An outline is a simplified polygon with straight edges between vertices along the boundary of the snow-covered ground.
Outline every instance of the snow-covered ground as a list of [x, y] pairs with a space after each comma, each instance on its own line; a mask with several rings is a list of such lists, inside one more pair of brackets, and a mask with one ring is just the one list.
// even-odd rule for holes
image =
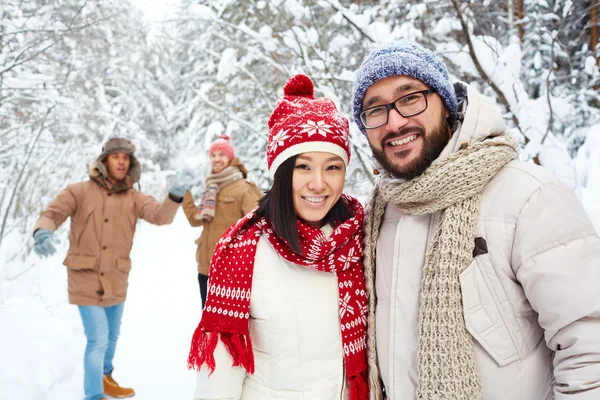
[[[196, 246], [194, 241], [201, 231], [189, 226], [183, 213], [179, 211], [173, 224], [159, 228], [143, 222], [139, 224], [132, 252], [133, 267], [129, 281], [129, 289], [115, 361], [115, 379], [123, 385], [136, 389], [136, 398], [144, 400], [189, 399], [194, 394], [195, 374], [186, 367], [190, 339], [200, 317], [200, 300], [195, 259]], [[13, 272], [9, 270], [0, 290], [0, 400], [81, 400], [83, 396], [83, 357], [85, 338], [77, 308], [67, 302], [66, 270], [62, 263], [66, 250], [66, 243], [61, 243], [57, 254], [49, 259], [39, 260], [33, 252], [24, 264], [13, 263]]]

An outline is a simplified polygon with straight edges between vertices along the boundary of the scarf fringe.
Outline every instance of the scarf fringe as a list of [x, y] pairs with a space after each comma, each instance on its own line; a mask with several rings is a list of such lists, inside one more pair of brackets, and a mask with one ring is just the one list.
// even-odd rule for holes
[[249, 375], [254, 373], [254, 357], [250, 335], [235, 334], [227, 333], [221, 333], [220, 337], [230, 355], [232, 356], [233, 360], [232, 366], [243, 366]]
[[216, 362], [214, 356], [214, 352], [220, 338], [233, 360], [232, 366], [241, 366], [250, 374], [254, 374], [254, 357], [251, 340], [249, 334], [239, 334], [212, 332], [207, 331], [198, 326], [193, 334], [187, 365], [189, 369], [194, 369], [199, 371], [204, 364], [209, 370], [209, 376], [216, 369]]
[[199, 371], [204, 364], [206, 364], [211, 374], [214, 371], [216, 364], [214, 357], [214, 353], [218, 340], [218, 332], [208, 332], [199, 326], [198, 326], [195, 331], [192, 338], [190, 350], [187, 363], [188, 369], [194, 369]]
[[[370, 400], [383, 400], [382, 389], [379, 374], [378, 368], [376, 362], [372, 364], [369, 358], [369, 370], [368, 377], [369, 375], [368, 382], [368, 386], [370, 393]], [[373, 349], [369, 348], [369, 351], [375, 352], [376, 350], [373, 345]]]
[[350, 395], [350, 400], [367, 400], [369, 395], [369, 387], [367, 381], [366, 372], [362, 372], [355, 376], [350, 377], [349, 381]]

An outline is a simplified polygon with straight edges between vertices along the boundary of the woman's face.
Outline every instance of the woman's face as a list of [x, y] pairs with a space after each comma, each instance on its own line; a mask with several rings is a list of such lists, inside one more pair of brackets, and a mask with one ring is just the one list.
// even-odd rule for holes
[[292, 192], [295, 212], [297, 216], [311, 225], [318, 228], [322, 227], [324, 223], [324, 218], [341, 196], [345, 180], [345, 166], [343, 160], [338, 156], [331, 153], [321, 152], [308, 152], [297, 155], [292, 177]]
[[212, 173], [216, 174], [220, 172], [228, 166], [229, 166], [230, 162], [229, 158], [222, 152], [220, 151], [215, 151], [210, 154], [210, 158], [212, 169]]

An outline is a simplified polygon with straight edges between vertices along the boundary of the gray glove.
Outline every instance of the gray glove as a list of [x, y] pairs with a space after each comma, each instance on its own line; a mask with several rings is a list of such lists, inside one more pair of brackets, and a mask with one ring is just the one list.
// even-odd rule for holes
[[40, 228], [33, 234], [35, 242], [34, 246], [34, 250], [41, 258], [48, 257], [56, 252], [56, 249], [53, 243], [54, 241], [52, 232], [46, 228]]
[[177, 171], [173, 179], [173, 183], [169, 191], [171, 199], [175, 201], [180, 202], [186, 192], [190, 189], [192, 184], [194, 180], [194, 176], [193, 171], [185, 167], [184, 169]]
[[179, 182], [175, 182], [171, 187], [169, 190], [169, 195], [172, 200], [177, 202], [181, 202], [183, 197], [188, 189], [189, 189], [189, 185]]

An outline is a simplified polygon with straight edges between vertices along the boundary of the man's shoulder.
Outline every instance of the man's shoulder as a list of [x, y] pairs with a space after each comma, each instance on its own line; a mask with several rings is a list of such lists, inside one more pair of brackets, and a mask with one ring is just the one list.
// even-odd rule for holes
[[489, 187], [499, 186], [510, 192], [520, 192], [518, 191], [532, 192], [536, 191], [541, 187], [552, 183], [563, 183], [558, 177], [546, 169], [538, 165], [531, 163], [518, 160], [513, 160], [507, 164], [491, 179], [486, 188]]
[[237, 191], [244, 192], [247, 190], [260, 190], [256, 184], [256, 183], [251, 180], [243, 178], [241, 178], [224, 187], [224, 189], [228, 187], [229, 187], [233, 190]]
[[534, 194], [544, 187], [550, 185], [568, 186], [563, 181], [546, 169], [532, 163], [515, 160], [505, 165], [487, 185], [482, 192], [482, 208], [488, 210], [493, 209], [497, 210], [501, 209], [510, 214], [518, 213]]
[[250, 180], [243, 180], [246, 184], [247, 192], [251, 194], [253, 196], [255, 196], [259, 198], [265, 195], [264, 194], [264, 193], [256, 183]]
[[254, 190], [260, 190], [260, 189], [257, 184], [253, 181], [246, 179], [243, 180], [243, 181], [246, 186], [249, 187]]
[[70, 184], [66, 187], [66, 189], [71, 191], [74, 193], [79, 193], [89, 191], [94, 185], [97, 186], [92, 180], [84, 180], [86, 181], [82, 181]]
[[519, 183], [526, 185], [531, 185], [537, 188], [546, 184], [562, 182], [558, 177], [545, 168], [530, 162], [526, 162], [518, 160], [513, 160], [504, 166], [499, 173], [498, 176], [506, 179], [518, 179]]

